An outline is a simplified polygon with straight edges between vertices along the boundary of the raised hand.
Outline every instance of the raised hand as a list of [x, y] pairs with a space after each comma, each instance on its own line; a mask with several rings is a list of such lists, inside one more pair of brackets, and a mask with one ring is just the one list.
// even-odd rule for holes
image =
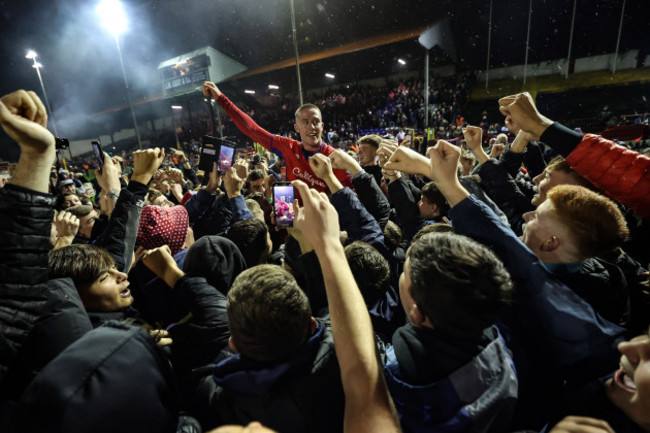
[[53, 151], [55, 139], [53, 135], [46, 129], [47, 125], [47, 113], [45, 108], [38, 96], [32, 91], [18, 90], [0, 98], [0, 124], [6, 133], [20, 145], [23, 154], [32, 154], [39, 155], [45, 153], [49, 149]]
[[163, 161], [165, 156], [164, 147], [163, 149], [157, 148], [142, 150], [133, 152], [134, 169], [131, 180], [137, 181], [144, 184], [148, 184], [154, 174]]
[[183, 176], [183, 172], [180, 170], [175, 168], [171, 168], [167, 170], [167, 178], [172, 181], [180, 184], [184, 184]]
[[309, 164], [313, 172], [321, 179], [325, 180], [333, 175], [331, 160], [327, 157], [319, 153], [312, 156], [309, 160]]
[[452, 207], [469, 195], [469, 194], [461, 185], [458, 179], [458, 164], [461, 153], [461, 149], [443, 140], [439, 140], [436, 145], [428, 149], [427, 154], [430, 160], [430, 177], [445, 197]]
[[474, 153], [480, 148], [482, 148], [482, 142], [483, 132], [482, 128], [475, 126], [468, 126], [463, 129], [463, 133], [468, 149], [469, 150]]
[[535, 140], [538, 140], [543, 133], [553, 122], [553, 121], [539, 113], [529, 92], [524, 92], [499, 99], [499, 110], [506, 118], [507, 123], [514, 129], [519, 128], [530, 133]]
[[327, 250], [328, 246], [340, 244], [339, 237], [340, 230], [338, 214], [333, 205], [331, 205], [325, 193], [320, 193], [313, 189], [311, 189], [302, 181], [296, 180], [291, 183], [298, 191], [303, 202], [303, 207], [299, 207], [298, 200], [294, 200], [294, 208], [295, 212], [294, 227], [302, 233], [303, 238], [313, 246], [317, 253], [322, 253]]
[[346, 152], [338, 148], [336, 151], [329, 155], [330, 162], [333, 169], [341, 169], [346, 170], [353, 175], [361, 171], [362, 169], [358, 162], [350, 155]]
[[209, 97], [212, 99], [218, 99], [221, 95], [222, 94], [218, 87], [212, 82], [206, 80], [203, 84], [203, 92], [204, 96]]
[[209, 179], [205, 189], [205, 191], [211, 194], [215, 193], [221, 183], [221, 174], [218, 170], [217, 163], [213, 161], [213, 166], [212, 170], [209, 175]]
[[104, 164], [103, 168], [94, 170], [97, 181], [103, 191], [119, 194], [121, 187], [120, 179], [121, 171], [119, 164], [115, 164], [112, 158], [111, 159], [105, 151], [104, 154]]
[[71, 245], [78, 231], [79, 225], [79, 219], [71, 213], [64, 211], [62, 211], [54, 218], [53, 223], [57, 236], [52, 249], [55, 250]]
[[428, 160], [417, 152], [407, 147], [401, 146], [394, 151], [394, 152], [387, 163], [383, 166], [384, 170], [396, 170], [411, 174], [419, 174], [430, 177], [430, 165]]
[[224, 179], [224, 186], [226, 190], [227, 196], [230, 198], [241, 195], [241, 190], [244, 186], [247, 177], [241, 177], [237, 171], [237, 167], [239, 163], [237, 163], [227, 170]]
[[498, 143], [494, 143], [490, 152], [489, 158], [492, 159], [497, 159], [505, 151], [506, 145], [502, 143], [496, 142]]
[[182, 271], [172, 257], [170, 248], [166, 245], [164, 246], [145, 251], [142, 260], [145, 266], [166, 282], [169, 287], [173, 288], [178, 280], [186, 274]]

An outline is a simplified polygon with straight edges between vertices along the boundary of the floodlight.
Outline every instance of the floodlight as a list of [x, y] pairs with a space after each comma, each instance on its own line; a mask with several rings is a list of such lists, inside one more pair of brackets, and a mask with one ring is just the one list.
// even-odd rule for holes
[[26, 55], [26, 58], [29, 59], [33, 59], [37, 57], [37, 53], [35, 51], [31, 50], [29, 50]]
[[397, 60], [399, 64], [404, 65], [406, 64], [406, 61], [400, 58], [397, 59], [399, 60]]
[[335, 77], [335, 75], [328, 73], [326, 73], [325, 76], [330, 79], [334, 79]]
[[103, 26], [116, 37], [125, 32], [127, 28], [127, 20], [125, 12], [121, 3], [117, 0], [102, 0], [98, 5], [96, 11], [99, 16], [100, 16]]
[[269, 89], [273, 89], [275, 90], [279, 89], [279, 86], [270, 84], [268, 86]]
[[175, 110], [182, 110], [183, 108], [182, 106], [176, 105], [172, 105], [171, 108]]
[[38, 69], [42, 67], [43, 65], [37, 62], [33, 62], [35, 63], [32, 66], [33, 68]]
[[245, 93], [250, 94], [255, 94], [255, 91], [253, 90], [245, 90]]

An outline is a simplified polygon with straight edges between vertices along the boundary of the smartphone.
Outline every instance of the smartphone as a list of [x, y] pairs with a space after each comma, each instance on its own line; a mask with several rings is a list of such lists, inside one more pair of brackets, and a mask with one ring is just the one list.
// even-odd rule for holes
[[234, 158], [235, 152], [235, 147], [224, 143], [220, 147], [218, 166], [218, 171], [222, 173], [228, 170], [232, 166]]
[[104, 165], [104, 154], [99, 141], [92, 141], [91, 143], [94, 151], [95, 157], [95, 164], [97, 168], [102, 169]]
[[284, 228], [293, 226], [294, 216], [293, 202], [296, 196], [294, 187], [289, 182], [278, 182], [273, 187], [273, 206], [275, 217], [275, 224], [277, 227]]
[[207, 177], [212, 170], [213, 166], [213, 162], [217, 159], [219, 148], [220, 147], [219, 140], [215, 137], [207, 136], [203, 136], [203, 146], [200, 152], [198, 169], [204, 171]]

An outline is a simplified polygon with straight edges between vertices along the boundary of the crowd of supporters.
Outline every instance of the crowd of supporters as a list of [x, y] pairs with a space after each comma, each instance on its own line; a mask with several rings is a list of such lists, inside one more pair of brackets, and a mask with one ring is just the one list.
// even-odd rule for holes
[[[0, 126], [22, 149], [20, 161], [0, 190], [0, 430], [10, 432], [53, 431], [199, 432], [203, 431], [354, 432], [514, 432], [518, 431], [623, 432], [650, 431], [650, 227], [650, 158], [596, 135], [579, 133], [543, 116], [528, 93], [506, 96], [497, 102], [502, 119], [465, 119], [461, 112], [471, 76], [435, 81], [430, 94], [435, 141], [397, 131], [423, 128], [422, 81], [412, 81], [376, 90], [360, 87], [311, 96], [314, 102], [289, 112], [293, 100], [272, 114], [240, 109], [210, 81], [204, 84], [204, 95], [215, 100], [226, 113], [229, 125], [264, 148], [264, 152], [240, 151], [229, 164], [199, 171], [199, 148], [167, 150], [155, 147], [118, 156], [103, 153], [94, 170], [78, 160], [63, 168], [56, 160], [55, 138], [47, 130], [47, 113], [35, 93], [20, 90], [0, 98]], [[296, 200], [273, 194], [279, 186], [290, 188]], [[394, 136], [363, 130], [397, 128]], [[351, 143], [333, 147], [335, 134]]]

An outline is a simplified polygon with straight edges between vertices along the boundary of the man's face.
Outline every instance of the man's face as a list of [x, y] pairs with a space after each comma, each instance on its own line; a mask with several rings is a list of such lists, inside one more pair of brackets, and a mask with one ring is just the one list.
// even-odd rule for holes
[[77, 195], [73, 194], [64, 197], [65, 201], [64, 205], [63, 203], [63, 208], [66, 209], [82, 204], [81, 201]]
[[305, 149], [312, 152], [317, 150], [320, 146], [322, 142], [321, 135], [322, 137], [323, 125], [320, 110], [312, 108], [301, 111], [298, 116], [294, 125], [295, 131], [300, 134], [301, 140]]
[[71, 185], [66, 185], [62, 187], [61, 186], [61, 191], [63, 194], [70, 193], [75, 194], [76, 192], [76, 188], [74, 184], [69, 184]]
[[79, 218], [79, 225], [78, 236], [88, 239], [91, 237], [92, 229], [96, 220], [98, 217], [97, 211], [93, 210], [87, 215]]
[[366, 143], [361, 143], [363, 144], [359, 144], [359, 148], [358, 155], [360, 164], [366, 166], [371, 166], [377, 164], [377, 148], [371, 145]]
[[531, 205], [538, 206], [546, 200], [546, 195], [550, 189], [557, 185], [568, 184], [578, 184], [573, 176], [561, 170], [555, 170], [549, 171], [547, 168], [544, 172], [534, 178], [533, 180], [536, 192], [531, 201]]
[[250, 181], [249, 183], [250, 187], [249, 189], [249, 193], [257, 193], [257, 192], [261, 193], [265, 193], [264, 183], [264, 179], [260, 177], [260, 179], [254, 181]]
[[606, 394], [610, 401], [620, 409], [631, 419], [640, 426], [647, 430], [650, 426], [650, 335], [645, 334], [619, 344], [618, 348], [622, 355], [620, 361], [620, 369], [615, 373], [613, 378], [606, 381]]
[[471, 171], [474, 167], [474, 161], [470, 159], [465, 158], [461, 158], [460, 161], [462, 168], [462, 176], [466, 176], [470, 175]]
[[435, 217], [437, 206], [435, 210], [434, 207], [428, 200], [426, 196], [422, 195], [421, 199], [418, 203], [420, 214], [423, 218], [428, 219]]
[[89, 311], [117, 311], [125, 308], [129, 306], [133, 303], [133, 298], [128, 288], [129, 284], [126, 273], [120, 272], [115, 268], [111, 268], [101, 274], [91, 285], [87, 290], [83, 290], [80, 294], [85, 308]]
[[528, 247], [532, 251], [539, 257], [542, 245], [548, 240], [557, 234], [560, 223], [556, 215], [555, 208], [550, 200], [546, 200], [534, 211], [524, 213], [523, 218], [525, 222], [522, 227], [523, 234], [520, 238]]

